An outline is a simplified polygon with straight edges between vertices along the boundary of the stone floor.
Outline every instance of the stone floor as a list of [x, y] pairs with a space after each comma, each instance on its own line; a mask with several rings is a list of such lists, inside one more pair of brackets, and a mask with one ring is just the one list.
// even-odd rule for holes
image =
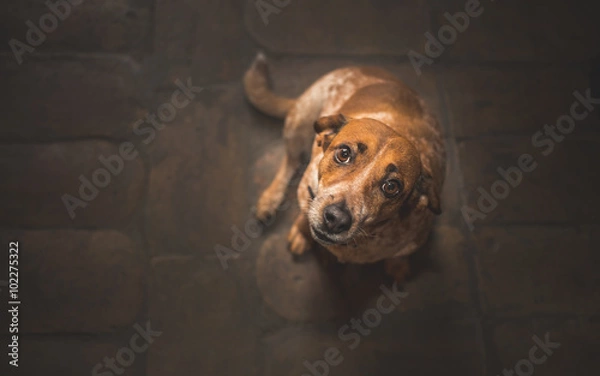
[[[505, 368], [519, 375], [598, 375], [600, 344], [600, 225], [597, 183], [600, 148], [600, 104], [577, 105], [573, 131], [567, 117], [578, 94], [600, 98], [600, 6], [556, 1], [481, 0], [480, 6], [465, 0], [348, 1], [232, 0], [209, 2], [186, 0], [91, 0], [74, 6], [34, 50], [20, 53], [20, 65], [9, 44], [11, 39], [27, 42], [27, 19], [37, 23], [48, 10], [43, 1], [9, 1], [0, 18], [0, 73], [2, 126], [0, 130], [0, 238], [3, 244], [19, 240], [20, 367], [15, 371], [1, 355], [0, 374], [45, 375], [225, 375], [229, 376], [374, 375], [502, 375]], [[392, 289], [377, 265], [360, 267], [321, 263], [315, 253], [295, 262], [284, 248], [284, 236], [297, 209], [292, 195], [271, 226], [259, 236], [251, 223], [253, 203], [271, 178], [283, 152], [280, 121], [266, 117], [250, 107], [242, 95], [241, 75], [259, 49], [271, 57], [274, 88], [282, 94], [295, 96], [326, 71], [349, 64], [374, 64], [391, 70], [422, 94], [438, 115], [447, 141], [449, 168], [443, 196], [443, 210], [427, 248], [414, 257], [415, 276], [401, 288], [403, 297], [394, 311], [374, 320], [370, 329], [348, 329], [351, 318], [372, 319], [383, 288]], [[446, 16], [467, 9], [477, 17], [417, 75], [409, 57], [425, 53], [426, 33], [449, 29]], [[506, 192], [499, 188], [497, 169], [520, 165], [537, 166]], [[217, 246], [244, 250], [224, 268], [214, 251]], [[174, 91], [189, 81], [195, 88], [179, 98], [180, 108], [169, 114]], [[7, 268], [3, 261], [0, 277], [0, 297], [8, 300]], [[500, 197], [494, 209], [479, 196], [493, 188]], [[558, 122], [567, 133], [547, 136], [537, 133]], [[142, 119], [157, 112], [163, 120], [154, 128]], [[75, 208], [70, 216], [62, 200], [67, 194]], [[0, 327], [9, 327], [6, 310], [2, 307]], [[111, 166], [113, 173], [103, 173], [101, 159]], [[470, 224], [463, 215], [480, 211]], [[10, 341], [2, 328], [2, 347]]]

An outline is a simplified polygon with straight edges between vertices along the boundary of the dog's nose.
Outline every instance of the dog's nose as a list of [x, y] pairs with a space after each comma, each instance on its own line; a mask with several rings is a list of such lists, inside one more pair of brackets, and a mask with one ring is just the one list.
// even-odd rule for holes
[[336, 204], [332, 204], [325, 207], [323, 214], [324, 224], [329, 233], [338, 234], [348, 230], [351, 226], [352, 220], [351, 214], [343, 203]]

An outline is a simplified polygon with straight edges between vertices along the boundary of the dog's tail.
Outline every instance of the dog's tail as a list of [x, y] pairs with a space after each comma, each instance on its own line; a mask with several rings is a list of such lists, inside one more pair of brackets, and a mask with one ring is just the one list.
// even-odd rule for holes
[[258, 53], [251, 66], [245, 74], [243, 82], [246, 95], [248, 99], [257, 109], [266, 114], [278, 118], [283, 119], [295, 103], [295, 99], [278, 96], [270, 89], [269, 80], [269, 71], [266, 56], [262, 53]]

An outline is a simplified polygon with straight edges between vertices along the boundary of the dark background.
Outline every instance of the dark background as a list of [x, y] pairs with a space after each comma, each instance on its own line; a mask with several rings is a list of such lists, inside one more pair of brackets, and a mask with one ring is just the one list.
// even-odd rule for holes
[[[359, 1], [294, 0], [263, 22], [254, 1], [146, 0], [84, 1], [18, 65], [9, 45], [11, 38], [26, 42], [27, 19], [36, 23], [48, 10], [42, 1], [5, 0], [0, 17], [0, 114], [0, 239], [7, 252], [10, 239], [20, 241], [20, 368], [7, 366], [7, 257], [2, 257], [0, 280], [2, 343], [0, 373], [31, 375], [90, 375], [94, 366], [128, 345], [137, 323], [163, 332], [125, 371], [123, 375], [189, 375], [300, 376], [308, 373], [302, 362], [321, 360], [327, 347], [340, 347], [345, 361], [330, 370], [330, 375], [497, 375], [528, 356], [534, 334], [562, 344], [543, 364], [535, 366], [535, 375], [598, 375], [600, 344], [600, 284], [598, 172], [600, 104], [546, 157], [531, 143], [531, 136], [569, 111], [576, 90], [582, 93], [592, 86], [600, 98], [598, 57], [600, 53], [600, 14], [597, 2], [482, 0], [483, 11], [443, 54], [417, 76], [408, 59], [409, 50], [424, 53], [425, 32], [435, 33], [447, 22], [443, 14], [464, 11], [465, 0]], [[267, 185], [283, 152], [280, 121], [266, 117], [249, 106], [242, 95], [241, 76], [259, 49], [270, 57], [275, 91], [290, 96], [297, 96], [318, 77], [332, 69], [351, 64], [372, 64], [387, 67], [423, 95], [440, 119], [447, 143], [449, 169], [442, 199], [444, 214], [438, 218], [430, 244], [414, 259], [416, 274], [404, 287], [410, 296], [351, 352], [336, 333], [343, 324], [375, 306], [381, 278], [378, 267], [323, 266], [312, 254], [295, 264], [285, 251], [283, 240], [296, 207], [284, 211], [260, 238], [249, 239], [246, 250], [224, 270], [214, 251], [216, 244], [231, 248], [232, 226], [243, 231], [259, 192]], [[496, 168], [514, 166], [522, 153], [532, 154], [539, 165], [470, 232], [460, 210], [466, 206], [477, 209], [478, 187], [488, 190], [499, 177]], [[139, 154], [72, 219], [60, 199], [65, 194], [78, 196], [80, 174], [88, 178], [101, 166], [99, 156], [115, 155], [123, 142], [133, 142]], [[171, 99], [177, 80], [189, 80], [204, 89], [148, 142], [133, 132], [135, 123]]]

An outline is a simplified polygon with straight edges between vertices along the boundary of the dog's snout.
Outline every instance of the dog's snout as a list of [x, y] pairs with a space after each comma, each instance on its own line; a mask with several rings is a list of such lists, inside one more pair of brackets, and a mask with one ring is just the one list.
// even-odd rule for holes
[[337, 234], [341, 233], [350, 229], [352, 223], [352, 219], [351, 214], [347, 208], [345, 204], [341, 203], [328, 205], [324, 210], [323, 215], [324, 226], [328, 231], [330, 233]]

